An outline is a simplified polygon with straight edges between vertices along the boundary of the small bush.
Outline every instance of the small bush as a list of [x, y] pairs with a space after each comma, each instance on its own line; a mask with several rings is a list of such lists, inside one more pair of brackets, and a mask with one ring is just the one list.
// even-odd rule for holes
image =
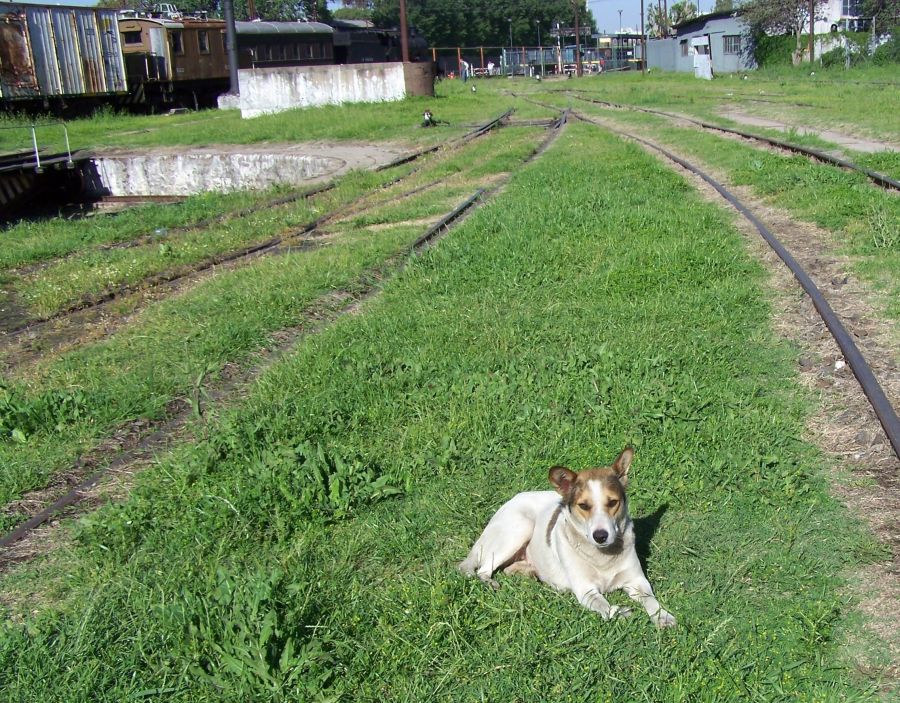
[[756, 63], [759, 67], [769, 67], [779, 65], [792, 65], [792, 55], [796, 42], [792, 35], [770, 36], [762, 34], [753, 38], [753, 52]]
[[896, 63], [900, 63], [900, 26], [893, 27], [891, 38], [885, 43], [880, 46], [873, 52], [872, 59], [873, 64], [881, 66]]

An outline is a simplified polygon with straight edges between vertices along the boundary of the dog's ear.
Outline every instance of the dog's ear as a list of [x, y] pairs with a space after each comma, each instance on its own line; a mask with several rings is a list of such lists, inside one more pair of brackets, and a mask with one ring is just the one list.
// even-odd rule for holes
[[622, 451], [613, 464], [612, 468], [622, 485], [627, 487], [628, 479], [628, 473], [634, 453], [632, 446], [626, 446], [626, 448]]
[[576, 478], [576, 474], [568, 468], [563, 466], [554, 466], [549, 469], [548, 476], [551, 483], [562, 496], [568, 496]]

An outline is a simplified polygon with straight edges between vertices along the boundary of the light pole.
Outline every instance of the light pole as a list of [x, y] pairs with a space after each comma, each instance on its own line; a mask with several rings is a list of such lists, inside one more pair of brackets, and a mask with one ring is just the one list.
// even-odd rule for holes
[[542, 78], [544, 75], [544, 59], [542, 46], [541, 39], [540, 24], [540, 20], [535, 20], [537, 28], [538, 45], [541, 75]]
[[622, 16], [623, 10], [618, 10], [620, 23], [619, 26], [619, 32], [617, 36], [617, 45], [615, 55], [617, 63], [622, 60]]
[[509, 57], [507, 62], [509, 69], [510, 75], [514, 75], [514, 70], [511, 63], [509, 59], [512, 55], [513, 40], [512, 27], [513, 18], [508, 18], [509, 26]]

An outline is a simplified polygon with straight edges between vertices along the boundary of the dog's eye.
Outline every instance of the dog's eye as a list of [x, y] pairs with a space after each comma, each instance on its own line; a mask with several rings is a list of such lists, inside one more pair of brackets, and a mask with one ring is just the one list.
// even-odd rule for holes
[[610, 499], [607, 503], [607, 507], [610, 508], [614, 508], [619, 504], [619, 500], [617, 499]]
[[592, 506], [588, 503], [583, 502], [578, 504], [578, 507], [582, 510], [586, 511], [590, 511]]

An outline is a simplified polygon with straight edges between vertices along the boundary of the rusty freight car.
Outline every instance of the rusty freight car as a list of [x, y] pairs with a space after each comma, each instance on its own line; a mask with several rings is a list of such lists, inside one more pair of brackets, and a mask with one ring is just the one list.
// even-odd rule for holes
[[228, 90], [229, 81], [224, 42], [225, 23], [221, 20], [198, 17], [151, 17], [135, 15], [130, 17], [121, 17], [119, 23], [128, 82], [130, 88], [129, 103], [145, 104], [155, 108], [181, 103], [189, 107], [204, 107], [214, 105], [216, 96]]
[[74, 101], [97, 103], [126, 93], [125, 71], [118, 32], [117, 11], [109, 9], [1, 3], [0, 8], [0, 107], [20, 109], [31, 106], [43, 109], [66, 105]]

